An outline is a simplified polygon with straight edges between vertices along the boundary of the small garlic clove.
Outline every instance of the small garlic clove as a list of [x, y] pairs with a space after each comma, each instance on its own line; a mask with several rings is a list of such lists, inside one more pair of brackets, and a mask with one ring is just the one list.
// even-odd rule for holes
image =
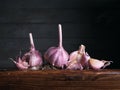
[[80, 61], [81, 65], [85, 68], [89, 69], [89, 65], [88, 62], [90, 58], [90, 57], [87, 52], [85, 54], [84, 52]]
[[79, 63], [75, 60], [73, 60], [70, 64], [69, 62], [67, 69], [72, 70], [83, 70], [83, 68], [81, 64], [82, 63]]
[[91, 58], [89, 61], [90, 67], [95, 70], [98, 70], [104, 66], [104, 63], [102, 61], [95, 59]]
[[[19, 57], [18, 60], [16, 61], [11, 58], [10, 58], [16, 65], [19, 70], [27, 70], [29, 66], [27, 62], [21, 60], [21, 58]], [[17, 62], [17, 61], [19, 61]]]
[[95, 59], [91, 58], [89, 61], [89, 64], [92, 69], [96, 70], [100, 70], [102, 68], [106, 68], [104, 67], [109, 66], [112, 61], [108, 61]]

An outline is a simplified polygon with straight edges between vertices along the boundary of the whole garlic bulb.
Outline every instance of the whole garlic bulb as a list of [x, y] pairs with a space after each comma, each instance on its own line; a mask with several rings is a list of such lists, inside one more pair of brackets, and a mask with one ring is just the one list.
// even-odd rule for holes
[[34, 70], [38, 70], [43, 63], [41, 55], [39, 51], [35, 49], [34, 43], [32, 35], [32, 33], [29, 33], [30, 40], [31, 48], [30, 46], [30, 51], [24, 54], [24, 57], [23, 55], [22, 60], [25, 60], [29, 62], [30, 68], [30, 69]]
[[32, 33], [29, 33], [31, 48], [30, 46], [30, 51], [26, 53], [22, 56], [22, 59], [19, 55], [19, 57], [16, 61], [11, 58], [10, 59], [15, 63], [19, 70], [25, 70], [29, 69], [33, 70], [37, 70], [41, 67], [39, 66], [42, 66], [42, 62], [43, 63], [41, 55], [37, 49], [36, 51], [33, 40]]
[[60, 68], [64, 69], [63, 68], [67, 66], [68, 58], [69, 60], [69, 55], [65, 49], [63, 48], [62, 41], [62, 28], [61, 24], [58, 25], [59, 31], [59, 46], [57, 47], [51, 47], [45, 52], [44, 57], [49, 63], [56, 67]]

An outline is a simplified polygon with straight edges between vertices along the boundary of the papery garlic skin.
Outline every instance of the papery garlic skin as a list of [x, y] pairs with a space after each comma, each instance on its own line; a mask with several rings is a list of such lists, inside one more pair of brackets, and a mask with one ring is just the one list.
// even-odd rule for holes
[[64, 69], [63, 68], [67, 66], [68, 58], [69, 60], [69, 55], [65, 49], [63, 48], [62, 41], [62, 29], [61, 24], [58, 25], [59, 31], [59, 46], [57, 47], [51, 47], [45, 52], [44, 57], [49, 63], [56, 67], [60, 68]]

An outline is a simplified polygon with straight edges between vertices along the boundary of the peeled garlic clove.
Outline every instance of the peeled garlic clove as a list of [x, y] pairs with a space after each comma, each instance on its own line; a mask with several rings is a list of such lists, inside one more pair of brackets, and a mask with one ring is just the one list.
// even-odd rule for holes
[[63, 69], [65, 65], [66, 66], [67, 66], [68, 58], [69, 60], [69, 55], [63, 47], [62, 42], [62, 29], [61, 24], [57, 25], [59, 26], [59, 46], [57, 47], [51, 47], [45, 52], [44, 57], [49, 63], [56, 67], [61, 68]]
[[89, 61], [89, 64], [91, 68], [95, 70], [100, 70], [98, 69], [104, 68], [109, 65], [111, 64], [109, 63], [113, 61], [108, 61], [95, 59], [91, 58]]

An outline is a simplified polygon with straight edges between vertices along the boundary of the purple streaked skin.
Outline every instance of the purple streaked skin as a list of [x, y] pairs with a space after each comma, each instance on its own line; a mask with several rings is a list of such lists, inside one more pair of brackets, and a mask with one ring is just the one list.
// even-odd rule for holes
[[67, 66], [69, 57], [69, 55], [65, 49], [63, 48], [62, 41], [62, 29], [61, 24], [58, 25], [59, 31], [59, 46], [57, 47], [51, 47], [45, 52], [44, 57], [49, 63], [56, 67], [61, 68], [63, 69], [65, 65], [66, 66]]
[[22, 58], [19, 57], [16, 61], [12, 59], [11, 60], [15, 63], [19, 70], [25, 70], [29, 69], [33, 70], [37, 70], [41, 67], [39, 66], [42, 66], [43, 63], [41, 55], [39, 51], [35, 49], [34, 43], [33, 40], [32, 33], [29, 33], [31, 48], [30, 46], [30, 51], [26, 53], [22, 56]]
[[66, 68], [73, 69], [80, 69], [81, 70], [85, 68], [85, 69], [89, 69], [89, 66], [88, 62], [90, 58], [90, 57], [86, 51], [85, 53], [85, 46], [84, 45], [80, 45], [79, 50], [75, 51], [70, 54], [70, 59], [68, 65], [68, 67]]

